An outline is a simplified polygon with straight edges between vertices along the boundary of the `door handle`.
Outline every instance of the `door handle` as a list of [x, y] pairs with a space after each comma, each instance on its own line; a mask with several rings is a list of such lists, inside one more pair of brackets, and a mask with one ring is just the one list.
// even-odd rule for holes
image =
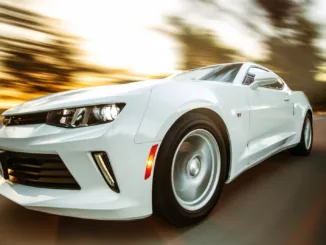
[[285, 99], [283, 100], [287, 102], [291, 100], [290, 99], [289, 97], [285, 97], [287, 98], [283, 98]]

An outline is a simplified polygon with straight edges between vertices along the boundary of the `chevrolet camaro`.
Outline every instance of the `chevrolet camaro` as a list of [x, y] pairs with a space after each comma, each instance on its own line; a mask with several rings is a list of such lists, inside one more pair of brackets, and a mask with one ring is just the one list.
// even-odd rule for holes
[[258, 64], [246, 62], [220, 64], [186, 71], [162, 79], [150, 80], [118, 85], [100, 86], [57, 93], [34, 99], [18, 105], [2, 113], [3, 125], [0, 130], [0, 194], [26, 208], [59, 215], [102, 220], [127, 220], [144, 218], [154, 214], [176, 226], [186, 226], [200, 222], [208, 216], [219, 199], [224, 185], [230, 182], [246, 170], [281, 151], [288, 150], [294, 155], [309, 156], [312, 147], [313, 137], [313, 125], [312, 108], [305, 94], [299, 91], [292, 91], [282, 78], [272, 71]]

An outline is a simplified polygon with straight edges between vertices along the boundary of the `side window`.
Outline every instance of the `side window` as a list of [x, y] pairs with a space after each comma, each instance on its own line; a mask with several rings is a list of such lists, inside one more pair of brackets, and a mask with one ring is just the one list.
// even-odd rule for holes
[[232, 64], [230, 65], [224, 65], [218, 68], [214, 73], [205, 78], [204, 79], [204, 80], [215, 81], [223, 82], [232, 83], [237, 75], [242, 65], [243, 64]]
[[248, 73], [245, 78], [245, 79], [243, 83], [245, 85], [249, 85], [254, 82], [254, 75], [252, 75]]

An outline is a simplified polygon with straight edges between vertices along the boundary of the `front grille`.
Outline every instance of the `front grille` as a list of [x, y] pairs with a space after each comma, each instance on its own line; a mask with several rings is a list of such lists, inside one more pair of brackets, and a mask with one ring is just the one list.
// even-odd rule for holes
[[5, 116], [4, 121], [5, 119], [5, 125], [8, 126], [28, 125], [31, 124], [42, 124], [46, 123], [47, 113], [48, 112], [44, 112], [42, 113], [38, 113], [19, 115], [9, 116]]
[[61, 159], [58, 155], [50, 154], [32, 154], [26, 153], [6, 152], [7, 158], [7, 164], [9, 179], [11, 182], [30, 186], [45, 188], [64, 189], [68, 189], [79, 190], [80, 187], [67, 168]]

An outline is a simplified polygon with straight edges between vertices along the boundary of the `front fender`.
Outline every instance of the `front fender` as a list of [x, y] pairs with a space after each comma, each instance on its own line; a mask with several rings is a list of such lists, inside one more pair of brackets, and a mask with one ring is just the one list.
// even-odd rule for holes
[[179, 84], [175, 83], [174, 82], [173, 87], [169, 84], [164, 85], [154, 88], [151, 94], [147, 108], [142, 121], [135, 138], [136, 143], [156, 142], [162, 140], [167, 132], [176, 121], [180, 117], [187, 112], [197, 108], [208, 108], [218, 113], [222, 118], [224, 113], [220, 107], [217, 97], [208, 89], [196, 83], [187, 83], [186, 88], [183, 82]]
[[230, 177], [232, 177], [247, 165], [247, 146], [249, 130], [249, 108], [247, 96], [248, 88], [245, 86], [237, 86], [233, 84], [210, 82], [185, 82], [165, 84], [153, 88], [147, 108], [135, 138], [135, 143], [159, 142], [163, 140], [167, 132], [176, 121], [184, 114], [194, 109], [203, 108], [210, 109], [220, 116], [226, 125], [230, 141], [231, 152]]

